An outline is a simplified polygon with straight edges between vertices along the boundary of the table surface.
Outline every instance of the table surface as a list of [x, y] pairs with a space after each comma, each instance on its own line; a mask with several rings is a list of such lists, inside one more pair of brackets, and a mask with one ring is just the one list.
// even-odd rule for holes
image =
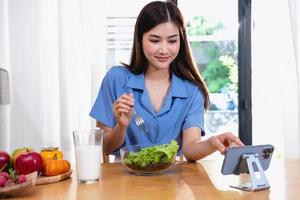
[[95, 199], [99, 200], [104, 199], [152, 199], [150, 200], [161, 199], [165, 200], [172, 199], [184, 199], [188, 200], [199, 199], [278, 199], [299, 199], [300, 181], [300, 160], [279, 160], [273, 159], [269, 168], [265, 173], [271, 186], [270, 190], [251, 192], [238, 190], [230, 187], [230, 185], [236, 185], [244, 182], [248, 179], [249, 175], [242, 175], [238, 176], [232, 175], [222, 175], [220, 171], [222, 165], [222, 161], [216, 161], [202, 160], [194, 163], [186, 162], [179, 162], [172, 168], [163, 175], [151, 176], [139, 176], [129, 173], [120, 163], [102, 164], [101, 169], [101, 180], [93, 184], [77, 184], [76, 177], [76, 173], [72, 174], [71, 178], [60, 182], [44, 185], [40, 185], [36, 186], [19, 196], [18, 199], [34, 200], [53, 199], [51, 200]]

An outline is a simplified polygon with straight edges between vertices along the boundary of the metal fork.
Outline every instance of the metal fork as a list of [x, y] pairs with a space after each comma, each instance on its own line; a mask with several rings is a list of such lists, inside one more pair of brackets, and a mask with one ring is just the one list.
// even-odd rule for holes
[[135, 112], [137, 111], [134, 111], [135, 118], [135, 122], [137, 126], [143, 130], [143, 131], [147, 136], [150, 140], [152, 142], [153, 142], [151, 137], [150, 134], [149, 130], [147, 128], [143, 119], [140, 115]]

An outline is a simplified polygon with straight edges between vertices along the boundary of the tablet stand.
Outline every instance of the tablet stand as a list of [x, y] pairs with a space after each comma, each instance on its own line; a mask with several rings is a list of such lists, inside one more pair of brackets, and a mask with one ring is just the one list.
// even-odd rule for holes
[[[240, 163], [240, 165], [244, 162], [246, 161], [251, 180], [251, 182], [246, 183], [238, 185], [239, 186], [231, 186], [231, 187], [243, 190], [251, 191], [262, 190], [270, 188], [270, 186], [264, 173], [264, 171], [262, 167], [258, 158], [258, 154], [243, 154]], [[256, 171], [255, 173], [255, 169], [257, 169]]]

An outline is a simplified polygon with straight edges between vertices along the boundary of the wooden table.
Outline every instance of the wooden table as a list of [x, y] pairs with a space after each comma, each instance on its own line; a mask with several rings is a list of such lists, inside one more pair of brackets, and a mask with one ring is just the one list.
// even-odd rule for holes
[[36, 186], [22, 195], [17, 199], [40, 200], [70, 200], [76, 199], [80, 200], [105, 199], [128, 199], [132, 200], [137, 199], [152, 199], [150, 200], [161, 199], [165, 200], [172, 199], [182, 199], [186, 200], [201, 199], [253, 199], [257, 200], [264, 199], [299, 199], [300, 183], [300, 160], [285, 160], [285, 161], [273, 159], [269, 168], [266, 172], [267, 177], [271, 186], [271, 190], [252, 192], [242, 191], [229, 187], [229, 185], [235, 185], [244, 181], [249, 177], [245, 175], [238, 176], [232, 175], [225, 176], [220, 173], [222, 161], [211, 161], [205, 160], [194, 163], [182, 162], [177, 164], [164, 175], [154, 176], [138, 176], [128, 173], [124, 167], [120, 164], [102, 164], [102, 177], [98, 183], [88, 185], [84, 184], [77, 184], [76, 179], [76, 174], [74, 173], [71, 179], [52, 184]]

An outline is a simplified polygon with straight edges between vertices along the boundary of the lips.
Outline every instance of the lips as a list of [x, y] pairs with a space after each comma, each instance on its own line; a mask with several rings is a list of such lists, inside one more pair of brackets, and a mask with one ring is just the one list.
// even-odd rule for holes
[[160, 57], [156, 56], [156, 58], [159, 60], [157, 61], [164, 62], [168, 61], [170, 57]]

